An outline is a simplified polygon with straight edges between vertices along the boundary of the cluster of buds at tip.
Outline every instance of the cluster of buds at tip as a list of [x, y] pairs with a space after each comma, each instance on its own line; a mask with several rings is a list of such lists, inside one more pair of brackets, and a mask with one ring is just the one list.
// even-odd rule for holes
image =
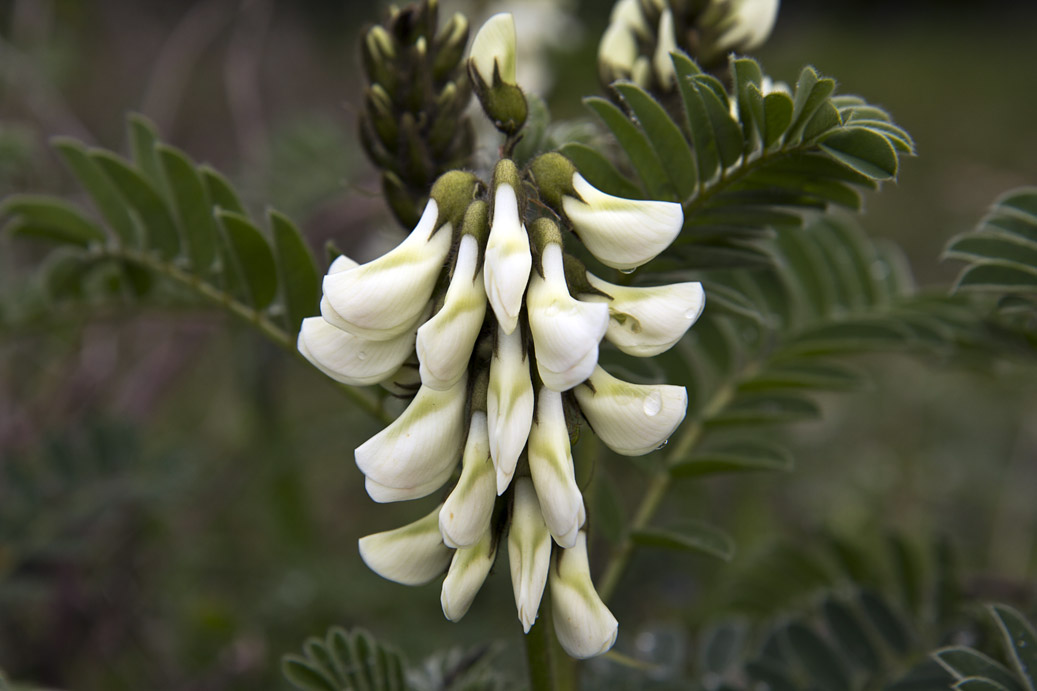
[[568, 654], [582, 659], [603, 653], [614, 644], [618, 625], [591, 583], [587, 552], [587, 514], [571, 448], [584, 422], [613, 452], [630, 456], [646, 454], [662, 446], [686, 415], [687, 395], [683, 386], [634, 384], [615, 377], [599, 365], [599, 348], [612, 347], [635, 357], [651, 357], [672, 347], [697, 319], [705, 303], [700, 283], [633, 287], [613, 284], [595, 275], [573, 254], [579, 244], [605, 267], [627, 272], [645, 264], [669, 246], [684, 224], [681, 204], [617, 198], [592, 187], [565, 156], [548, 152], [521, 169], [508, 157], [498, 161], [489, 182], [463, 171], [450, 171], [434, 182], [427, 205], [408, 237], [389, 253], [362, 265], [340, 256], [324, 278], [321, 315], [303, 320], [297, 347], [319, 370], [348, 385], [380, 384], [410, 400], [400, 417], [357, 448], [354, 456], [375, 502], [397, 502], [440, 493], [442, 503], [415, 523], [360, 539], [360, 553], [366, 564], [382, 577], [405, 584], [423, 584], [445, 574], [440, 601], [446, 618], [456, 621], [466, 614], [502, 547], [506, 547], [518, 617], [526, 633], [536, 621], [545, 589], [550, 588], [556, 634]]
[[527, 102], [516, 78], [516, 33], [513, 15], [509, 13], [500, 13], [487, 20], [474, 37], [468, 61], [468, 70], [474, 90], [485, 113], [500, 131], [510, 136], [515, 135], [524, 125], [528, 112]]
[[613, 8], [608, 26], [599, 45], [598, 58], [599, 74], [604, 84], [623, 79], [633, 81], [644, 88], [663, 93], [676, 89], [676, 74], [670, 58], [672, 52], [680, 50], [692, 57], [707, 71], [722, 72], [727, 66], [726, 57], [729, 52], [743, 53], [759, 47], [771, 33], [777, 13], [779, 0], [708, 0], [704, 2], [692, 2], [688, 0], [618, 0]]
[[454, 14], [441, 28], [438, 24], [438, 0], [423, 0], [400, 9], [393, 9], [385, 23], [372, 26], [365, 31], [361, 44], [362, 67], [368, 82], [359, 119], [360, 139], [368, 156], [382, 171], [383, 193], [393, 213], [404, 227], [413, 227], [421, 214], [430, 184], [446, 171], [468, 165], [474, 146], [474, 129], [465, 112], [471, 97], [471, 88], [462, 59], [469, 34], [468, 20], [461, 13]]

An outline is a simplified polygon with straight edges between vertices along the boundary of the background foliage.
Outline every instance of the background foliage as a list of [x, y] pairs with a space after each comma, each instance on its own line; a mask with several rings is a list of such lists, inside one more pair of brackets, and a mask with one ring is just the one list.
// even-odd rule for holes
[[[945, 297], [965, 263], [937, 260], [950, 239], [973, 229], [1003, 190], [1037, 181], [1037, 107], [1008, 66], [1034, 64], [1033, 11], [1020, 5], [946, 10], [863, 3], [816, 7], [785, 2], [774, 37], [757, 55], [768, 74], [793, 83], [805, 63], [888, 109], [914, 138], [920, 157], [902, 160], [897, 184], [863, 196], [864, 215], [794, 230], [764, 250], [785, 260], [777, 271], [757, 274], [755, 294], [766, 300], [774, 283], [793, 293], [796, 314], [778, 328], [738, 295], [754, 288], [732, 274], [714, 274], [709, 309], [687, 346], [669, 357], [666, 380], [689, 385], [708, 434], [697, 458], [687, 460], [654, 525], [682, 530], [728, 563], [690, 553], [638, 548], [612, 602], [622, 626], [617, 651], [651, 666], [637, 670], [605, 658], [588, 666], [587, 679], [607, 679], [618, 688], [684, 688], [689, 671], [708, 689], [737, 688], [771, 631], [794, 650], [810, 650], [815, 637], [844, 651], [847, 641], [828, 638], [842, 615], [885, 606], [903, 624], [904, 640], [875, 643], [890, 682], [940, 644], [972, 645], [1003, 656], [986, 614], [951, 605], [976, 599], [1012, 602], [1033, 620], [1037, 574], [1037, 487], [1032, 302], [1008, 301], [989, 329], [958, 328], [962, 297]], [[490, 658], [497, 671], [521, 666], [507, 574], [498, 568], [461, 626], [443, 621], [432, 587], [406, 590], [370, 574], [355, 555], [357, 537], [418, 517], [424, 507], [370, 507], [351, 450], [381, 425], [346, 402], [336, 386], [229, 317], [208, 308], [198, 291], [139, 285], [125, 265], [92, 274], [85, 287], [94, 304], [54, 303], [56, 284], [32, 276], [42, 248], [4, 232], [0, 246], [0, 667], [14, 679], [62, 688], [286, 688], [278, 660], [318, 631], [361, 625], [398, 648], [434, 689], [474, 656], [468, 647], [500, 639], [508, 652]], [[240, 193], [244, 215], [266, 234], [267, 203], [297, 221], [320, 271], [327, 239], [358, 259], [372, 258], [398, 237], [355, 139], [357, 25], [376, 18], [347, 3], [224, 2], [84, 3], [0, 2], [0, 196], [43, 191], [91, 204], [47, 141], [58, 133], [130, 155], [149, 129], [136, 119], [126, 139], [124, 111], [141, 111], [170, 143], [165, 164], [181, 163], [177, 150], [226, 173]], [[578, 5], [583, 40], [545, 46], [554, 80], [544, 91], [555, 121], [589, 115], [579, 98], [595, 84], [593, 54], [607, 12], [593, 2]], [[584, 463], [602, 555], [634, 511], [647, 469], [624, 459], [607, 459], [607, 474]], [[976, 233], [950, 243], [947, 255], [982, 267], [1026, 263], [1025, 255], [971, 239], [989, 232], [996, 210]], [[241, 300], [288, 334], [295, 319], [288, 296], [243, 278]], [[838, 276], [810, 269], [837, 237], [852, 237], [872, 263]], [[746, 368], [720, 421], [707, 409], [728, 370]], [[807, 685], [815, 672], [869, 684], [852, 657], [845, 669], [797, 669], [791, 678]], [[834, 312], [841, 323], [843, 340], [810, 331], [811, 319]], [[760, 430], [732, 450], [734, 424]], [[797, 363], [804, 346], [839, 357]], [[137, 309], [133, 292], [145, 288], [158, 308]], [[696, 369], [693, 381], [676, 380], [686, 355]], [[243, 221], [224, 236], [256, 239]], [[460, 647], [423, 664], [446, 640]], [[987, 357], [992, 339], [1015, 355]], [[870, 318], [876, 304], [894, 326]], [[270, 261], [284, 257], [269, 234]], [[802, 280], [824, 289], [795, 293]], [[189, 210], [170, 206], [171, 224]], [[781, 278], [794, 266], [797, 284]]]

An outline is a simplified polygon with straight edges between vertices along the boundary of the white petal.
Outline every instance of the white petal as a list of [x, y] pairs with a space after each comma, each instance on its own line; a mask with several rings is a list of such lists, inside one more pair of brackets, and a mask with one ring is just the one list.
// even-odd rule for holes
[[411, 500], [427, 496], [442, 487], [454, 473], [454, 467], [447, 467], [441, 474], [428, 482], [411, 488], [397, 488], [381, 485], [369, 477], [365, 478], [365, 489], [372, 500], [378, 503], [387, 503]]
[[610, 26], [615, 25], [625, 26], [647, 40], [651, 35], [648, 25], [641, 10], [639, 0], [619, 0], [613, 7], [610, 16]]
[[585, 659], [605, 653], [614, 645], [618, 631], [618, 622], [598, 596], [590, 577], [586, 545], [586, 533], [580, 531], [573, 548], [562, 551], [555, 556], [555, 564], [550, 573], [552, 616], [556, 634], [560, 644], [571, 657]]
[[598, 366], [585, 386], [577, 387], [574, 392], [582, 411], [595, 433], [610, 448], [621, 455], [634, 456], [646, 454], [663, 444], [685, 417], [687, 404], [687, 393], [684, 387], [668, 385], [637, 385], [617, 379]]
[[487, 529], [481, 539], [472, 546], [459, 549], [455, 552], [441, 590], [441, 604], [445, 617], [454, 622], [458, 621], [466, 614], [495, 561], [496, 553], [496, 543], [491, 532]]
[[519, 218], [515, 192], [509, 184], [499, 184], [496, 190], [493, 217], [485, 255], [484, 279], [487, 296], [498, 322], [506, 334], [511, 334], [516, 328], [532, 263], [528, 235]]
[[464, 410], [468, 383], [463, 377], [453, 388], [441, 392], [423, 386], [403, 413], [394, 422], [356, 449], [355, 457], [359, 470], [378, 484], [393, 488], [406, 489], [426, 485], [443, 476], [447, 469], [454, 467], [458, 461], [464, 436]]
[[674, 345], [700, 316], [705, 305], [705, 295], [700, 282], [691, 282], [651, 287], [632, 287], [613, 285], [587, 272], [587, 277], [592, 286], [609, 295], [612, 299], [597, 295], [586, 295], [581, 298], [590, 301], [601, 301], [609, 306], [610, 319], [605, 337], [625, 353], [640, 357], [648, 357], [662, 353]]
[[434, 199], [429, 201], [419, 223], [404, 242], [388, 253], [366, 264], [325, 276], [323, 286], [326, 305], [322, 305], [322, 313], [329, 322], [367, 338], [387, 339], [409, 330], [421, 314], [430, 297], [451, 246], [451, 229], [448, 223], [432, 234], [438, 218], [437, 204]]
[[359, 263], [345, 255], [340, 255], [330, 264], [327, 274], [334, 274], [359, 266]]
[[510, 570], [518, 615], [526, 634], [536, 620], [550, 565], [551, 537], [543, 519], [535, 491], [529, 478], [519, 478], [516, 482], [512, 517], [508, 540], [508, 551]]
[[558, 372], [554, 372], [538, 361], [538, 372], [544, 384], [551, 390], [560, 392], [569, 390], [586, 380], [593, 373], [598, 361], [598, 349], [586, 351], [583, 358], [568, 369]]
[[433, 579], [445, 570], [452, 556], [452, 551], [443, 544], [438, 528], [438, 508], [423, 518], [404, 527], [367, 536], [359, 540], [360, 556], [368, 567], [383, 578], [407, 585], [420, 585]]
[[446, 501], [440, 514], [440, 529], [446, 544], [452, 547], [467, 547], [477, 542], [488, 527], [496, 497], [496, 474], [490, 454], [486, 413], [476, 410], [472, 414], [468, 436], [462, 460], [463, 466], [460, 479]]
[[514, 19], [510, 13], [501, 13], [492, 16], [484, 23], [475, 36], [472, 43], [469, 57], [485, 83], [492, 86], [495, 62], [502, 82], [516, 84], [516, 33]]
[[531, 475], [545, 522], [555, 540], [563, 547], [572, 547], [578, 531], [582, 525], [585, 514], [582, 495], [575, 481], [575, 473], [561, 395], [544, 387], [540, 390], [537, 403], [536, 416], [529, 435], [528, 458]]
[[598, 63], [605, 81], [612, 81], [630, 76], [637, 56], [637, 45], [634, 33], [630, 27], [620, 24], [610, 24], [602, 36], [598, 52]]
[[632, 200], [613, 196], [598, 191], [578, 173], [573, 176], [573, 186], [580, 199], [564, 196], [562, 202], [563, 208], [583, 243], [595, 257], [608, 266], [623, 270], [633, 269], [652, 259], [672, 243], [683, 225], [683, 213], [681, 205], [675, 202]]
[[499, 327], [496, 351], [491, 361], [487, 394], [487, 415], [490, 452], [497, 472], [497, 493], [502, 494], [510, 482], [527, 439], [531, 425], [534, 405], [534, 394], [527, 360], [520, 331], [507, 335]]
[[725, 31], [717, 40], [717, 48], [721, 50], [732, 48], [742, 51], [748, 51], [760, 46], [770, 34], [775, 23], [779, 6], [779, 0], [734, 0], [734, 12]]
[[[608, 309], [604, 304], [580, 301], [570, 296], [565, 280], [561, 247], [555, 243], [548, 243], [542, 255], [543, 278], [535, 271], [530, 282], [527, 301], [530, 328], [535, 346], [537, 364], [542, 377], [545, 371], [556, 376], [567, 372], [576, 365], [585, 363], [589, 353], [593, 353], [592, 360], [597, 361], [598, 344], [605, 333], [609, 320]], [[574, 373], [583, 376], [565, 386], [570, 388], [590, 375], [590, 370]]]
[[450, 388], [465, 372], [475, 343], [483, 323], [486, 309], [486, 297], [482, 273], [475, 273], [478, 261], [478, 241], [472, 235], [464, 235], [461, 239], [453, 275], [445, 299], [443, 307], [417, 330], [416, 348], [419, 361], [422, 384], [438, 389]]
[[363, 386], [377, 383], [390, 377], [414, 351], [414, 331], [408, 331], [392, 339], [383, 341], [372, 341], [342, 330], [330, 324], [319, 316], [303, 319], [297, 342], [298, 349], [303, 356], [327, 375], [340, 382], [355, 386]]

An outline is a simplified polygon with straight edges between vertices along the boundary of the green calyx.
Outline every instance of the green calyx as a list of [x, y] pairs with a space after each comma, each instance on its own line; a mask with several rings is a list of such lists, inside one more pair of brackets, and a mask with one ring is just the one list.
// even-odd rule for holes
[[539, 217], [527, 228], [533, 250], [534, 265], [538, 273], [543, 277], [542, 255], [545, 248], [552, 243], [562, 246], [562, 235], [558, 226], [551, 218]]
[[468, 70], [474, 90], [484, 111], [497, 129], [512, 138], [525, 124], [528, 114], [528, 105], [524, 94], [519, 86], [505, 82], [499, 77], [499, 66], [495, 63], [492, 86], [487, 84], [474, 66], [474, 62], [470, 60]]
[[489, 206], [487, 202], [478, 200], [471, 203], [466, 210], [461, 230], [462, 234], [472, 235], [477, 241], [480, 248], [484, 247], [489, 234]]
[[478, 179], [473, 173], [455, 170], [446, 173], [439, 177], [434, 184], [429, 196], [436, 201], [438, 208], [437, 229], [448, 223], [455, 229], [460, 227], [467, 211], [473, 200], [479, 183]]
[[574, 175], [578, 172], [574, 164], [564, 156], [558, 153], [552, 152], [537, 157], [529, 166], [529, 172], [539, 192], [541, 200], [547, 204], [558, 213], [562, 214], [562, 196], [576, 196], [572, 183]]

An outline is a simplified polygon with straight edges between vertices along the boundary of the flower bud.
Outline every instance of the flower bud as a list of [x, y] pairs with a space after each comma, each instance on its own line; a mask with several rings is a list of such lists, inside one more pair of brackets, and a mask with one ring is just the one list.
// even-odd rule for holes
[[586, 545], [586, 533], [581, 531], [578, 535], [573, 548], [556, 551], [549, 579], [551, 592], [552, 616], [557, 638], [564, 650], [571, 656], [578, 659], [585, 659], [605, 653], [614, 645], [618, 631], [618, 622], [602, 601], [591, 582]]
[[493, 16], [481, 27], [473, 40], [468, 63], [469, 74], [475, 91], [485, 112], [498, 129], [510, 135], [515, 133], [524, 125], [528, 112], [528, 106], [521, 90], [516, 84], [516, 35], [513, 16], [509, 13], [502, 13]]
[[510, 483], [530, 430], [534, 405], [534, 395], [527, 357], [520, 330], [508, 335], [499, 326], [495, 350], [491, 361], [487, 397], [487, 412], [489, 447], [496, 471], [498, 495], [503, 493]]
[[491, 531], [487, 528], [478, 542], [469, 547], [460, 548], [455, 552], [441, 590], [441, 603], [444, 614], [450, 621], [457, 622], [466, 614], [495, 561], [497, 548], [497, 541]]
[[495, 194], [490, 233], [486, 248], [484, 278], [487, 296], [499, 324], [506, 334], [511, 334], [516, 328], [532, 264], [528, 235], [520, 220], [516, 190], [519, 183], [517, 170], [512, 162], [506, 159], [499, 162], [495, 174]]
[[599, 343], [609, 323], [608, 307], [600, 303], [579, 301], [569, 294], [565, 278], [561, 244], [551, 243], [542, 249], [541, 261], [544, 276], [534, 272], [531, 279], [526, 302], [531, 333], [534, 341], [538, 371], [545, 385], [555, 391], [565, 391], [585, 380], [597, 364]]
[[678, 50], [675, 33], [673, 12], [668, 6], [660, 16], [656, 49], [653, 56], [653, 65], [658, 82], [664, 91], [671, 91], [676, 85], [676, 74], [670, 54]]
[[463, 52], [467, 42], [469, 31], [469, 24], [467, 19], [462, 13], [455, 13], [443, 27], [435, 39], [434, 44], [436, 54], [433, 62], [432, 71], [434, 79], [439, 80], [446, 79], [462, 58]]
[[769, 36], [775, 23], [779, 6], [779, 0], [732, 0], [729, 5], [733, 10], [719, 27], [722, 33], [715, 43], [720, 51], [735, 50], [742, 52], [754, 49], [763, 44]]
[[370, 569], [384, 578], [406, 585], [419, 585], [429, 582], [445, 570], [451, 559], [452, 551], [443, 544], [438, 528], [439, 506], [434, 511], [417, 521], [403, 527], [363, 537], [359, 541], [360, 556]]
[[446, 469], [452, 469], [457, 463], [464, 437], [464, 412], [468, 381], [463, 377], [451, 388], [442, 392], [423, 385], [402, 414], [392, 423], [355, 450], [355, 460], [360, 470], [377, 484], [396, 489], [415, 489], [427, 486], [438, 478], [447, 479]]
[[453, 275], [442, 308], [417, 330], [416, 345], [417, 353], [421, 366], [420, 370], [423, 384], [438, 389], [446, 389], [452, 386], [464, 373], [483, 323], [486, 309], [486, 295], [481, 271], [477, 272], [479, 256], [479, 243], [473, 235], [466, 234], [461, 237]]
[[488, 528], [497, 494], [496, 489], [496, 475], [490, 452], [486, 412], [477, 410], [472, 413], [468, 435], [462, 459], [462, 469], [460, 479], [448, 497], [440, 514], [440, 529], [445, 543], [451, 547], [465, 547], [473, 545]]
[[375, 340], [393, 339], [413, 328], [424, 310], [451, 246], [451, 230], [449, 226], [438, 229], [439, 208], [435, 199], [430, 199], [418, 224], [405, 241], [381, 257], [358, 267], [325, 276], [323, 287], [326, 300], [322, 302], [322, 314], [329, 323], [356, 335]]
[[605, 338], [625, 353], [638, 357], [650, 357], [660, 354], [676, 344], [701, 314], [705, 304], [705, 296], [700, 283], [691, 282], [651, 287], [630, 287], [611, 284], [587, 272], [587, 279], [596, 290], [607, 295], [593, 294], [582, 295], [581, 299], [588, 301], [606, 302], [610, 316]]
[[550, 566], [551, 536], [544, 522], [535, 490], [530, 479], [522, 477], [516, 481], [513, 509], [508, 538], [508, 553], [512, 584], [519, 618], [526, 634], [535, 622]]
[[585, 521], [586, 515], [582, 495], [575, 481], [575, 473], [561, 394], [544, 387], [539, 391], [535, 418], [529, 434], [528, 457], [531, 475], [545, 523], [557, 543], [566, 548], [574, 546], [578, 531]]
[[577, 387], [574, 392], [583, 413], [596, 435], [611, 449], [620, 455], [633, 456], [642, 455], [656, 449], [664, 443], [684, 418], [687, 405], [687, 393], [684, 387], [669, 385], [637, 385], [616, 378], [598, 366], [585, 385]]
[[620, 24], [610, 24], [603, 35], [598, 49], [598, 67], [600, 77], [603, 83], [607, 84], [620, 79], [630, 79], [634, 63], [638, 56], [637, 42], [633, 31], [627, 26]]

